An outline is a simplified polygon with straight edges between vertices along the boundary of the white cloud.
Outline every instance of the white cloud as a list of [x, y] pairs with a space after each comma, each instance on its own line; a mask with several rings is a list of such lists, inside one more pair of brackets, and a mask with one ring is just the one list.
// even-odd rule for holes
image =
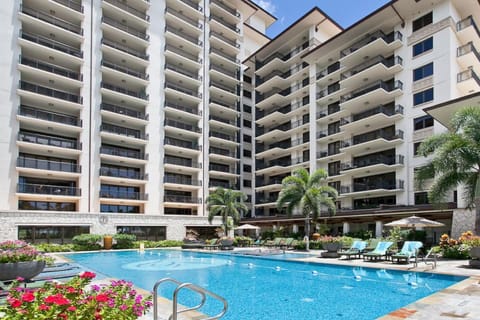
[[262, 8], [270, 13], [274, 14], [276, 10], [276, 6], [271, 2], [273, 1], [267, 0], [255, 0], [256, 3]]

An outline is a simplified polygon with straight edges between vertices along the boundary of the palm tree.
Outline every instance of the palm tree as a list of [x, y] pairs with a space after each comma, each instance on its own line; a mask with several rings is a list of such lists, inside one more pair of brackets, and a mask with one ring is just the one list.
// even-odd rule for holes
[[228, 221], [228, 217], [231, 217], [235, 223], [239, 222], [241, 213], [249, 210], [244, 203], [246, 196], [242, 192], [229, 189], [226, 189], [219, 187], [207, 197], [206, 201], [209, 212], [208, 219], [209, 223], [211, 223], [214, 217], [218, 215], [222, 216], [222, 221], [223, 227], [225, 231], [225, 235], [228, 236], [228, 230], [229, 226]]
[[328, 175], [324, 169], [318, 169], [311, 176], [305, 168], [299, 168], [293, 172], [291, 176], [287, 177], [282, 180], [282, 187], [277, 200], [277, 207], [280, 211], [286, 204], [286, 209], [287, 215], [291, 216], [295, 209], [299, 210], [305, 218], [306, 248], [309, 251], [309, 245], [310, 221], [311, 215], [315, 221], [320, 215], [322, 205], [327, 207], [329, 211], [335, 213], [336, 209], [335, 202], [338, 194], [336, 189], [322, 184]]
[[480, 234], [480, 108], [468, 107], [455, 113], [451, 121], [452, 131], [431, 136], [423, 141], [418, 149], [418, 153], [424, 156], [432, 156], [431, 161], [429, 164], [417, 170], [416, 175], [416, 183], [419, 188], [423, 188], [424, 182], [429, 179], [434, 178], [433, 183], [429, 192], [429, 199], [434, 203], [438, 203], [444, 201], [446, 193], [460, 185], [465, 186], [465, 192], [464, 197], [467, 202], [467, 208], [471, 209], [475, 205], [475, 220], [474, 233]]

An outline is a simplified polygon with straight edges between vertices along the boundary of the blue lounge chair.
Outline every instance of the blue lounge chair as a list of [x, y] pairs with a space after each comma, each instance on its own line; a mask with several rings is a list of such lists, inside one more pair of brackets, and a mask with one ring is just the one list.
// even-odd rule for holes
[[398, 263], [402, 262], [409, 263], [411, 258], [416, 258], [417, 256], [418, 250], [423, 247], [423, 243], [419, 241], [405, 241], [405, 242], [400, 252], [397, 253], [391, 256], [392, 260], [392, 263], [396, 261]]
[[377, 260], [383, 258], [387, 259], [386, 258], [387, 254], [387, 251], [393, 243], [393, 242], [385, 241], [383, 241], [379, 242], [374, 250], [370, 252], [362, 254], [365, 261], [368, 260]]
[[360, 258], [360, 256], [363, 252], [367, 245], [366, 241], [355, 240], [352, 244], [350, 248], [346, 250], [339, 250], [338, 253], [340, 256], [345, 256], [348, 258], [346, 259], [351, 259], [352, 256]]

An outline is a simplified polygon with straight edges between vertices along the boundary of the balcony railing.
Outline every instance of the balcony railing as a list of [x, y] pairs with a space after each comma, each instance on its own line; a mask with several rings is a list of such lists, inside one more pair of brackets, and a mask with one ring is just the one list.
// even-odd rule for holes
[[176, 165], [193, 168], [201, 168], [201, 164], [193, 160], [189, 159], [184, 159], [166, 156], [164, 159], [164, 163], [167, 164], [171, 164]]
[[81, 196], [81, 189], [75, 187], [61, 186], [42, 184], [19, 183], [17, 187], [17, 192], [19, 193], [38, 194], [42, 194], [58, 196]]
[[72, 0], [51, 0], [65, 6], [81, 13], [83, 13], [83, 7], [81, 4], [81, 0], [80, 1]]
[[83, 102], [82, 97], [74, 94], [53, 89], [37, 85], [32, 84], [24, 81], [20, 81], [20, 89], [47, 96], [75, 103], [82, 104]]
[[164, 202], [168, 202], [185, 203], [195, 203], [195, 204], [203, 202], [202, 201], [202, 199], [200, 198], [188, 196], [174, 195], [165, 195], [164, 198]]
[[166, 13], [169, 13], [177, 17], [186, 22], [192, 26], [202, 29], [203, 27], [203, 25], [197, 20], [191, 18], [181, 12], [175, 10], [169, 7], [166, 7], [165, 10]]
[[382, 89], [388, 92], [390, 92], [398, 89], [399, 90], [403, 90], [403, 84], [401, 81], [397, 80], [393, 82], [378, 81], [368, 85], [355, 90], [349, 93], [342, 96], [340, 101], [342, 102], [342, 103], [366, 94], [373, 91], [378, 89]]
[[261, 68], [270, 62], [277, 58], [283, 61], [287, 61], [288, 60], [299, 53], [307, 48], [312, 44], [313, 44], [313, 41], [309, 40], [296, 47], [289, 52], [285, 54], [279, 53], [281, 52], [276, 52], [268, 57], [262, 61], [257, 61], [256, 64], [256, 68], [259, 69]]
[[73, 173], [81, 173], [81, 166], [70, 162], [64, 161], [63, 162], [57, 161], [48, 160], [33, 158], [35, 157], [30, 157], [20, 156], [17, 160], [17, 167], [37, 169], [43, 170], [64, 172]]
[[238, 81], [239, 77], [239, 73], [238, 70], [233, 71], [211, 63], [210, 66], [210, 70], [215, 70], [219, 72], [230, 76], [231, 77], [236, 78]]
[[202, 46], [203, 42], [196, 37], [190, 35], [184, 32], [180, 29], [177, 29], [171, 26], [172, 25], [167, 25], [165, 28], [165, 32], [167, 32], [167, 31], [177, 35], [186, 40], [196, 45], [201, 46]]
[[192, 78], [196, 80], [201, 80], [200, 76], [198, 74], [198, 70], [197, 72], [193, 72], [181, 67], [168, 63], [165, 64], [165, 69], [171, 70], [186, 76], [190, 78]]
[[201, 12], [203, 11], [203, 8], [199, 5], [200, 4], [191, 0], [180, 0], [180, 1], [197, 10]]
[[238, 170], [234, 168], [224, 165], [213, 164], [209, 164], [209, 170], [213, 171], [217, 171], [222, 172], [234, 174], [239, 174]]
[[221, 117], [210, 115], [209, 118], [209, 120], [214, 120], [222, 123], [231, 125], [236, 126], [237, 126], [237, 122], [233, 120], [229, 120]]
[[104, 176], [120, 178], [139, 180], [144, 180], [144, 177], [140, 172], [132, 170], [120, 168], [102, 167], [101, 167], [99, 172], [100, 176]]
[[34, 35], [20, 30], [20, 36], [21, 38], [38, 44], [52, 49], [60, 51], [67, 54], [72, 55], [79, 58], [83, 58], [83, 53], [81, 50], [63, 43], [58, 41], [47, 38], [43, 36], [38, 35]]
[[236, 186], [231, 185], [233, 184], [233, 183], [221, 181], [215, 181], [210, 180], [209, 182], [209, 186], [210, 188], [221, 187], [225, 189], [237, 189]]
[[392, 57], [387, 59], [380, 55], [360, 64], [341, 74], [341, 80], [343, 80], [363, 71], [373, 66], [378, 64], [382, 64], [386, 67], [389, 68], [397, 64], [402, 66], [403, 64], [403, 60], [402, 58], [398, 56]]
[[202, 181], [184, 177], [180, 176], [170, 175], [166, 175], [164, 178], [164, 183], [168, 183], [179, 184], [196, 186], [200, 186], [202, 185]]
[[126, 46], [120, 43], [103, 38], [102, 37], [101, 43], [105, 45], [118, 50], [126, 53], [141, 59], [148, 61], [149, 59], [149, 55], [145, 54], [145, 53]]
[[346, 49], [341, 51], [341, 57], [344, 57], [354, 52], [372, 42], [378, 39], [382, 39], [388, 44], [398, 40], [402, 41], [403, 37], [402, 33], [398, 31], [393, 32], [389, 34], [386, 34], [380, 30], [373, 33], [368, 34], [358, 41]]
[[223, 106], [223, 107], [237, 111], [239, 111], [239, 107], [238, 106], [234, 106], [230, 105], [225, 102], [212, 98], [211, 98], [209, 102], [212, 103]]
[[118, 199], [135, 200], [139, 200], [144, 201], [148, 200], [148, 195], [144, 193], [129, 191], [112, 191], [100, 190], [99, 194], [101, 198], [113, 198]]
[[473, 19], [473, 18], [471, 15], [466, 18], [458, 22], [457, 22], [456, 26], [457, 32], [469, 27], [470, 26], [472, 26], [476, 32], [478, 37], [480, 37], [480, 31], [478, 27]]
[[31, 118], [44, 120], [63, 124], [68, 125], [81, 127], [82, 123], [81, 120], [76, 117], [70, 115], [59, 113], [52, 112], [23, 105], [19, 106], [18, 115], [25, 116]]
[[186, 51], [186, 50], [181, 49], [168, 44], [166, 44], [165, 49], [166, 50], [173, 52], [183, 57], [198, 63], [202, 63], [202, 59], [198, 57], [198, 55], [191, 54], [191, 53]]
[[333, 114], [340, 111], [340, 107], [338, 103], [337, 103], [332, 106], [330, 106], [326, 108], [322, 108], [321, 110], [316, 113], [316, 119], [320, 119], [325, 117], [328, 115]]
[[278, 76], [283, 79], [285, 79], [296, 73], [301, 70], [308, 66], [308, 64], [304, 62], [303, 62], [292, 68], [284, 72], [283, 72], [279, 70], [275, 70], [268, 74], [262, 78], [257, 79], [256, 86], [260, 85], [276, 76]]
[[480, 55], [479, 53], [473, 44], [473, 42], [470, 42], [458, 48], [457, 49], [457, 57], [460, 57], [467, 54], [472, 53], [474, 54], [477, 59], [477, 61], [480, 61]]
[[309, 103], [309, 102], [308, 98], [304, 101], [300, 101], [293, 104], [289, 104], [280, 108], [274, 108], [269, 110], [265, 110], [257, 111], [256, 114], [257, 120], [258, 120], [266, 116], [276, 112], [287, 114], [290, 112], [295, 110]]
[[130, 90], [126, 88], [115, 86], [111, 84], [103, 82], [101, 82], [101, 88], [103, 88], [127, 95], [144, 100], [149, 100], [149, 96], [144, 92], [140, 91], [136, 91]]
[[398, 114], [404, 115], [404, 107], [400, 105], [396, 105], [396, 106], [392, 104], [388, 105], [380, 105], [374, 108], [368, 110], [364, 112], [347, 117], [341, 118], [341, 125], [343, 125], [361, 120], [372, 116], [378, 114], [384, 114], [388, 116], [392, 116]]
[[209, 152], [209, 153], [214, 154], [225, 156], [229, 157], [236, 158], [236, 152], [234, 151], [227, 150], [219, 148], [214, 147], [210, 147]]
[[338, 147], [337, 149], [329, 150], [324, 150], [317, 152], [317, 159], [326, 157], [336, 155], [341, 153], [340, 149]]
[[110, 133], [138, 139], [145, 140], [146, 140], [146, 136], [138, 130], [133, 129], [104, 123], [104, 124], [101, 125], [100, 130], [101, 131]]
[[316, 80], [318, 80], [340, 69], [341, 66], [339, 62], [327, 67], [316, 74]]
[[346, 140], [344, 142], [343, 148], [349, 147], [350, 146], [359, 144], [364, 143], [378, 139], [384, 139], [388, 141], [399, 139], [403, 139], [404, 137], [404, 132], [401, 130], [396, 130], [395, 133], [387, 133], [383, 131], [381, 129], [375, 131], [353, 137], [352, 139]]
[[274, 203], [277, 201], [278, 197], [278, 196], [276, 197], [257, 197], [255, 200], [255, 202], [259, 204]]
[[379, 183], [374, 183], [370, 184], [366, 183], [354, 183], [353, 185], [341, 186], [340, 189], [340, 194], [355, 192], [369, 191], [374, 190], [389, 190], [404, 189], [404, 180], [396, 180], [394, 181], [386, 181]]
[[192, 96], [200, 98], [202, 97], [202, 94], [195, 91], [194, 90], [185, 88], [177, 85], [170, 82], [166, 82], [165, 84], [165, 88], [169, 88], [186, 94]]
[[339, 83], [335, 83], [337, 84], [330, 85], [327, 87], [320, 90], [316, 95], [316, 99], [320, 99], [324, 97], [334, 93], [340, 90], [340, 85]]
[[213, 14], [210, 14], [210, 20], [212, 20], [216, 21], [221, 24], [233, 31], [237, 33], [240, 33], [240, 29], [234, 24], [230, 23], [226, 21], [221, 17]]
[[474, 69], [468, 69], [468, 70], [461, 72], [457, 74], [457, 83], [458, 83], [469, 80], [470, 79], [474, 79], [477, 84], [480, 85], [480, 79], [478, 75], [472, 70]]
[[26, 65], [34, 68], [52, 73], [65, 77], [76, 80], [82, 81], [82, 75], [75, 71], [62, 67], [61, 67], [35, 59], [32, 59], [20, 56], [20, 62], [22, 65]]
[[239, 62], [241, 61], [234, 56], [232, 56], [216, 48], [212, 47], [210, 49], [210, 53], [214, 53], [223, 57], [228, 60], [237, 64], [241, 63]]
[[101, 65], [114, 70], [139, 78], [144, 80], [148, 80], [149, 76], [145, 73], [134, 70], [127, 67], [118, 65], [114, 63], [112, 63], [108, 61], [102, 60]]
[[132, 27], [122, 23], [114, 19], [105, 16], [102, 17], [102, 22], [128, 33], [143, 40], [148, 41], [149, 41], [149, 35], [148, 35], [144, 32]]
[[271, 179], [267, 182], [261, 181], [257, 183], [256, 182], [256, 187], [261, 187], [271, 185], [278, 184], [282, 184], [282, 182], [283, 178], [273, 178], [275, 179]]
[[103, 0], [121, 9], [130, 13], [135, 16], [140, 18], [148, 22], [150, 19], [149, 15], [132, 7], [128, 5], [124, 2], [117, 0]]
[[198, 110], [192, 107], [187, 106], [183, 105], [173, 102], [167, 100], [166, 102], [165, 100], [165, 107], [169, 107], [192, 114], [197, 115], [202, 115], [201, 111]]
[[235, 89], [233, 89], [222, 84], [214, 81], [210, 81], [210, 86], [213, 86], [220, 89], [228, 92], [233, 94], [237, 94], [237, 90]]
[[212, 131], [209, 132], [209, 137], [214, 137], [229, 141], [231, 141], [235, 142], [236, 140], [235, 136], [233, 136], [226, 134], [218, 132]]
[[214, 31], [210, 31], [210, 36], [212, 36], [212, 35], [220, 39], [224, 42], [234, 47], [239, 48], [240, 48], [240, 44], [235, 41], [228, 38], [219, 33]]
[[215, 4], [217, 5], [226, 11], [233, 15], [237, 17], [240, 17], [240, 13], [235, 9], [228, 6], [222, 2], [218, 0], [210, 0], [210, 2]]
[[363, 157], [359, 160], [355, 160], [352, 162], [346, 162], [342, 163], [341, 168], [343, 171], [359, 168], [361, 168], [374, 165], [381, 164], [389, 165], [404, 164], [404, 155], [389, 156], [381, 155], [376, 155], [368, 158]]
[[134, 159], [147, 160], [146, 155], [142, 152], [134, 150], [119, 147], [103, 146], [100, 149], [100, 153], [103, 154], [122, 157], [130, 158]]
[[50, 15], [41, 11], [22, 5], [21, 6], [21, 12], [28, 15], [63, 29], [83, 36], [83, 30], [80, 26], [58, 18]]
[[182, 140], [169, 137], [165, 137], [164, 142], [165, 145], [170, 145], [179, 147], [184, 148], [195, 150], [201, 150], [201, 146], [197, 145], [199, 144], [195, 142]]
[[202, 132], [201, 128], [198, 127], [191, 124], [184, 123], [179, 121], [169, 119], [165, 119], [164, 125], [166, 126], [170, 126], [181, 129], [197, 133], [201, 133]]
[[100, 107], [102, 111], [103, 110], [131, 117], [138, 118], [136, 119], [148, 120], [148, 116], [145, 115], [145, 113], [119, 106], [107, 103], [101, 103]]

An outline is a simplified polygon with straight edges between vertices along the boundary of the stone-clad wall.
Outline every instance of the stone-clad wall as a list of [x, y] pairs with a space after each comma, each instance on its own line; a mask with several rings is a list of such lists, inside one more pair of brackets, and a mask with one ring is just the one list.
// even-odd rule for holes
[[475, 211], [466, 209], [456, 209], [453, 211], [452, 224], [451, 237], [458, 238], [462, 233], [466, 231], [473, 230], [475, 225]]
[[[99, 214], [78, 213], [32, 212], [0, 212], [0, 241], [11, 239], [17, 239], [17, 225], [26, 225], [73, 226], [77, 225], [90, 226], [90, 232], [96, 234], [116, 234], [116, 226], [166, 226], [166, 238], [170, 240], [182, 240], [185, 235], [186, 226], [210, 226], [206, 217], [188, 216], [135, 215], [131, 214], [109, 214], [105, 213]], [[212, 225], [220, 225], [220, 217], [212, 222]]]

